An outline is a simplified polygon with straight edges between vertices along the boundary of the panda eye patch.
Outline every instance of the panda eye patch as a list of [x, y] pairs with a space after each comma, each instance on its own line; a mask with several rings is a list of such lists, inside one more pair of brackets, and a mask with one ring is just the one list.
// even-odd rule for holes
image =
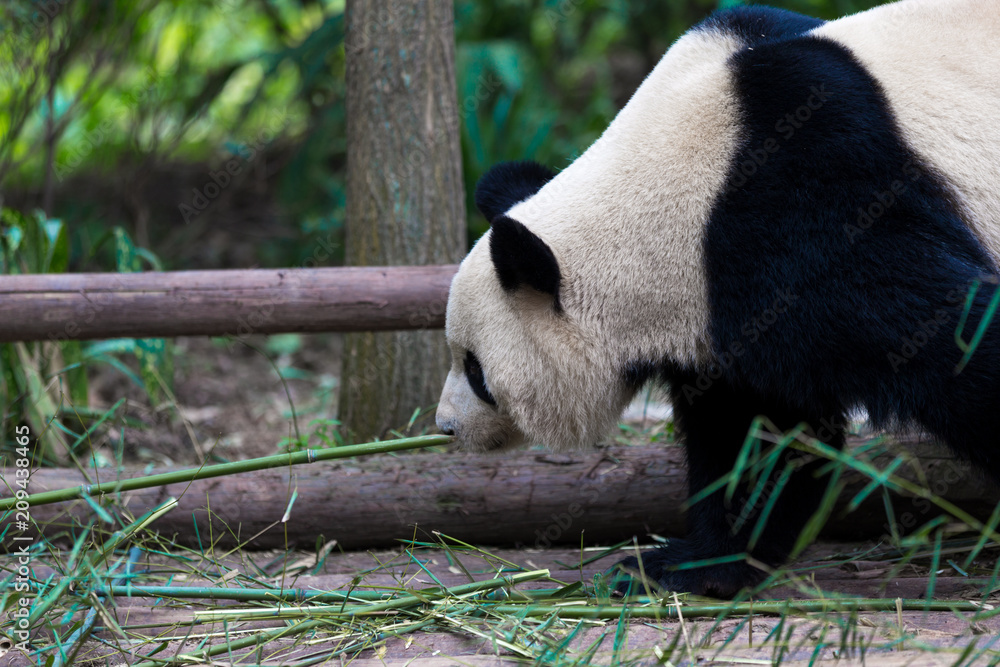
[[485, 379], [482, 368], [478, 359], [471, 351], [468, 351], [464, 361], [464, 368], [467, 379], [472, 389], [476, 396], [488, 404], [493, 406], [497, 405], [495, 400], [487, 388], [485, 383]]

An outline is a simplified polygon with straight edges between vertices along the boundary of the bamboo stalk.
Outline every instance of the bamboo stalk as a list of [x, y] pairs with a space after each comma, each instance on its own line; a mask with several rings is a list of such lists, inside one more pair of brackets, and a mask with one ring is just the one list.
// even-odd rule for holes
[[349, 592], [315, 590], [311, 589], [220, 588], [209, 586], [175, 586], [125, 584], [121, 585], [99, 586], [90, 589], [99, 596], [132, 597], [227, 600], [241, 602], [300, 602], [305, 601], [331, 603], [348, 601], [355, 602], [377, 602], [392, 598], [396, 594], [391, 591], [360, 591], [356, 590]]
[[[138, 598], [142, 597], [159, 598], [226, 600], [240, 602], [298, 602], [307, 601], [329, 603], [348, 601], [353, 602], [378, 602], [393, 599], [404, 590], [353, 590], [348, 592], [295, 588], [269, 589], [265, 588], [221, 588], [213, 586], [179, 586], [128, 584], [97, 586], [90, 589], [95, 595], [106, 596]], [[523, 591], [519, 592], [530, 598], [549, 598], [561, 590], [557, 588]], [[10, 584], [4, 588], [11, 591], [14, 584]]]
[[292, 637], [313, 630], [321, 629], [327, 625], [325, 621], [317, 620], [307, 620], [273, 629], [266, 630], [241, 639], [237, 639], [222, 643], [207, 648], [162, 659], [154, 659], [137, 663], [132, 667], [162, 667], [175, 664], [199, 664], [207, 661], [214, 656], [264, 644], [275, 639]]
[[315, 617], [319, 615], [348, 616], [360, 616], [410, 608], [438, 600], [454, 597], [459, 597], [547, 577], [551, 574], [547, 568], [525, 572], [514, 573], [508, 576], [463, 584], [447, 588], [436, 587], [414, 591], [411, 595], [402, 596], [388, 601], [347, 606], [341, 605], [321, 605], [301, 607], [282, 607], [270, 609], [245, 609], [196, 611], [195, 616], [199, 621], [244, 619], [249, 618], [287, 618], [299, 616]]
[[[713, 605], [680, 605], [685, 617], [710, 617], [748, 615], [752, 607], [754, 614], [816, 613], [830, 612], [897, 611], [897, 599], [819, 599], [815, 600], [796, 600], [737, 602]], [[622, 615], [622, 606], [584, 606], [540, 605], [529, 603], [519, 605], [510, 603], [501, 605], [482, 605], [482, 609], [497, 614], [516, 615], [520, 618], [557, 614], [564, 619], [585, 619], [618, 620]], [[902, 609], [906, 611], [936, 611], [979, 612], [985, 609], [984, 605], [969, 601], [930, 601], [921, 599], [901, 600]], [[625, 614], [634, 618], [678, 618], [678, 605], [668, 604], [662, 606], [630, 607]]]
[[432, 435], [318, 450], [313, 449], [193, 469], [189, 469], [125, 480], [119, 480], [90, 485], [85, 485], [33, 494], [20, 498], [16, 496], [0, 499], [0, 511], [5, 511], [15, 507], [18, 502], [26, 501], [31, 507], [86, 497], [155, 487], [279, 467], [305, 464], [321, 461], [422, 448], [447, 444], [453, 440], [451, 436]]

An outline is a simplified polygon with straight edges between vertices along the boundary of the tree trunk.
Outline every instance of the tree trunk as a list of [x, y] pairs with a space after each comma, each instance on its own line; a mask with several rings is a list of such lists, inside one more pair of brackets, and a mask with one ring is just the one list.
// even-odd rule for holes
[[[349, 0], [346, 7], [347, 119], [348, 156], [346, 242], [346, 260], [349, 265], [414, 265], [455, 263], [465, 255], [465, 215], [454, 67], [453, 9], [450, 0]], [[350, 334], [345, 339], [340, 405], [340, 417], [349, 434], [362, 439], [382, 436], [388, 429], [405, 427], [415, 409], [428, 407], [436, 402], [449, 366], [449, 355], [441, 331]]]

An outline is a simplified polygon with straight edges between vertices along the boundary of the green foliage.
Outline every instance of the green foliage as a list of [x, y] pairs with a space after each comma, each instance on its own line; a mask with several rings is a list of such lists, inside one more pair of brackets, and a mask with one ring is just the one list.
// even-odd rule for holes
[[301, 350], [303, 342], [302, 335], [297, 333], [286, 333], [282, 334], [275, 334], [268, 337], [266, 344], [266, 352], [279, 355], [291, 355]]
[[[255, 248], [260, 265], [337, 263], [342, 232], [346, 154], [344, 0], [229, 0], [218, 2], [96, 0], [86, 3], [40, 3], [29, 0], [13, 0], [0, 6], [0, 62], [11, 63], [0, 71], [0, 187], [46, 195], [80, 176], [99, 174], [129, 183], [160, 163], [188, 163], [205, 175], [249, 146], [268, 154], [266, 189], [274, 195], [281, 232]], [[475, 182], [490, 165], [504, 159], [536, 159], [559, 170], [593, 142], [672, 41], [714, 9], [739, 4], [737, 0], [459, 0], [455, 3], [457, 88], [472, 237], [486, 229], [470, 200]], [[115, 224], [124, 226], [144, 245], [158, 237], [135, 216], [56, 199], [63, 218], [72, 219], [71, 266], [88, 260], [86, 235], [97, 236]], [[866, 8], [878, 0], [769, 0], [771, 4], [829, 19]], [[177, 208], [132, 201], [129, 209], [147, 208], [155, 228], [177, 224]], [[183, 237], [194, 244], [208, 232], [208, 216]], [[157, 246], [168, 265], [184, 265], [183, 254], [175, 247], [167, 255]]]
[[[343, 207], [344, 103], [343, 2], [300, 0], [200, 2], [146, 0], [42, 3], [16, 0], [0, 5], [0, 64], [0, 105], [0, 189], [35, 194], [18, 196], [14, 203], [21, 206], [40, 195], [47, 213], [74, 219], [73, 234], [96, 237], [115, 224], [123, 225], [144, 244], [178, 219], [179, 189], [163, 191], [177, 201], [170, 207], [141, 200], [143, 179], [164, 171], [189, 169], [205, 175], [236, 155], [251, 156], [235, 187], [245, 186], [274, 167], [270, 157], [280, 152], [281, 174], [266, 184], [290, 225], [278, 242], [261, 246], [259, 252], [265, 263], [285, 265], [308, 260], [320, 234], [328, 237], [331, 224], [339, 238]], [[80, 187], [81, 177], [86, 183], [101, 178], [123, 189], [124, 207], [58, 198], [49, 206], [51, 193]], [[87, 242], [74, 238], [75, 265], [87, 259]], [[136, 220], [136, 210], [150, 219]]]
[[311, 421], [308, 426], [313, 429], [311, 434], [304, 436], [292, 436], [282, 439], [278, 444], [279, 451], [291, 453], [311, 449], [323, 449], [343, 446], [346, 444], [343, 437], [341, 424], [338, 420], [330, 418], [319, 418]]
[[[559, 170], [581, 154], [604, 130], [620, 108], [673, 41], [715, 9], [739, 5], [741, 0], [639, 0], [631, 2], [608, 0], [497, 0], [491, 3], [462, 0], [456, 2], [457, 65], [459, 114], [462, 121], [463, 159], [472, 237], [484, 232], [487, 224], [475, 211], [472, 198], [475, 182], [491, 165], [501, 160], [533, 159]], [[831, 18], [879, 4], [879, 0], [772, 0], [769, 4], [825, 18]]]
[[[172, 395], [173, 387], [173, 343], [163, 338], [142, 338], [140, 339], [129, 339], [125, 342], [131, 342], [131, 351], [138, 361], [143, 385], [147, 393], [156, 404]], [[117, 227], [113, 231], [114, 236], [116, 265], [117, 271], [121, 273], [137, 272], [143, 270], [143, 260], [149, 262], [154, 269], [161, 269], [159, 261], [147, 250], [136, 247], [124, 229]]]
[[3, 226], [3, 251], [0, 257], [0, 271], [7, 274], [32, 273], [58, 273], [67, 270], [69, 250], [66, 229], [62, 221], [55, 219], [47, 219], [40, 211], [30, 217], [9, 209], [3, 209], [0, 213], [0, 222]]
[[[71, 429], [96, 416], [100, 422], [107, 419], [108, 413], [94, 413], [89, 407], [87, 368], [96, 364], [107, 364], [120, 371], [156, 401], [170, 392], [173, 378], [172, 344], [163, 339], [121, 339], [87, 344], [70, 340], [0, 344], [0, 405], [3, 422], [1, 432], [4, 445], [13, 442], [13, 428], [26, 423], [42, 444], [39, 453], [43, 460], [65, 463], [68, 456], [76, 456], [89, 439], [89, 429], [82, 434]], [[54, 273], [66, 272], [69, 264], [69, 245], [66, 227], [60, 220], [50, 219], [39, 212], [29, 216], [5, 207], [0, 212], [0, 275]], [[159, 269], [159, 262], [147, 249], [137, 248], [124, 230], [116, 228], [107, 236], [115, 241], [116, 268], [120, 273], [140, 270], [144, 261]], [[120, 355], [134, 356], [141, 370], [138, 376], [119, 359]]]
[[[85, 406], [87, 399], [87, 377], [81, 361], [83, 356], [80, 343], [76, 341], [0, 344], [0, 395], [2, 399], [2, 434], [5, 442], [13, 442], [13, 429], [20, 424], [26, 424], [38, 435], [42, 457], [59, 459], [65, 455], [66, 444], [64, 434], [50, 426], [67, 401]], [[0, 212], [0, 275], [49, 273], [65, 271], [68, 263], [68, 244], [66, 228], [60, 220], [48, 219], [40, 213], [29, 216], [4, 208]]]

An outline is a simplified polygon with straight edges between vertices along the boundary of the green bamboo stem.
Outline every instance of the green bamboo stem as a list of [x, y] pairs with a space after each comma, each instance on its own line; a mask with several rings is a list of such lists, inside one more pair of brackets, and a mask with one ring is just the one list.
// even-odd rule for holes
[[[164, 667], [168, 665], [188, 665], [194, 663], [199, 664], [214, 656], [240, 650], [248, 647], [261, 645], [276, 638], [287, 638], [323, 627], [326, 622], [320, 620], [304, 621], [288, 626], [263, 631], [244, 638], [213, 646], [193, 653], [181, 654], [169, 659], [145, 661], [132, 667]], [[413, 623], [408, 627], [380, 633], [373, 638], [366, 638], [344, 645], [332, 652], [313, 659], [294, 663], [298, 665], [309, 665], [324, 662], [335, 657], [373, 647], [376, 643], [393, 636], [400, 636], [414, 632], [434, 623], [438, 620], [433, 618]]]
[[817, 440], [811, 440], [808, 444], [793, 442], [789, 445], [795, 449], [815, 454], [816, 452], [832, 461], [838, 461], [868, 477], [879, 482], [887, 488], [898, 493], [908, 493], [927, 500], [971, 528], [988, 535], [989, 539], [1000, 542], [1000, 535], [994, 529], [978, 520], [951, 502], [936, 495], [930, 490], [908, 480], [894, 475], [884, 475], [877, 470], [873, 472], [870, 466], [858, 460], [849, 452], [843, 452]]
[[458, 585], [448, 588], [435, 587], [416, 591], [412, 594], [373, 604], [343, 605], [318, 605], [302, 607], [279, 607], [273, 608], [195, 611], [195, 617], [200, 621], [211, 621], [256, 618], [270, 618], [315, 617], [319, 615], [348, 616], [360, 616], [415, 607], [432, 601], [463, 596], [548, 577], [551, 571], [543, 569], [513, 574], [504, 577]]
[[[749, 615], [751, 609], [754, 614], [773, 614], [834, 612], [897, 611], [897, 599], [877, 599], [829, 600], [808, 600], [759, 601], [710, 605], [680, 605], [683, 618]], [[481, 610], [503, 615], [517, 615], [521, 617], [534, 617], [557, 614], [564, 619], [587, 619], [618, 620], [623, 614], [622, 606], [589, 606], [539, 605], [528, 604], [480, 605]], [[902, 601], [902, 609], [908, 611], [940, 611], [977, 612], [983, 610], [983, 605], [966, 601], [931, 601], [916, 599]], [[668, 604], [663, 606], [631, 607], [624, 613], [633, 618], [677, 618], [677, 605]]]
[[[239, 602], [313, 602], [332, 603], [348, 601], [361, 602], [381, 602], [394, 598], [405, 591], [388, 590], [382, 591], [356, 590], [349, 592], [304, 589], [222, 588], [207, 586], [169, 586], [126, 584], [128, 585], [96, 586], [90, 589], [95, 595], [118, 597], [229, 600]], [[549, 598], [561, 589], [555, 588], [519, 592], [532, 598]], [[9, 584], [6, 589], [13, 590], [13, 584]]]
[[347, 601], [360, 602], [375, 602], [384, 601], [395, 594], [390, 591], [353, 591], [349, 593], [337, 591], [323, 591], [307, 589], [252, 589], [185, 586], [153, 586], [129, 584], [130, 585], [98, 586], [91, 589], [97, 595], [120, 597], [145, 597], [160, 598], [225, 600], [243, 602], [315, 602], [334, 603]]
[[178, 655], [171, 658], [150, 660], [135, 664], [133, 667], [162, 667], [173, 664], [200, 664], [206, 662], [214, 656], [264, 644], [274, 639], [291, 637], [305, 632], [322, 628], [326, 625], [326, 621], [314, 620], [309, 620], [265, 631], [200, 650]]
[[[170, 472], [130, 479], [85, 485], [33, 494], [25, 498], [31, 507], [77, 499], [82, 497], [129, 491], [255, 471], [365, 455], [407, 450], [447, 444], [453, 441], [451, 436], [433, 435], [317, 450], [313, 449], [191, 469]], [[18, 501], [16, 497], [0, 498], [0, 512], [13, 508]]]
[[[224, 589], [208, 587], [192, 587], [117, 585], [93, 588], [97, 595], [228, 600], [243, 602], [273, 602], [296, 601], [325, 602], [366, 601], [391, 604], [374, 606], [370, 604], [354, 605], [344, 608], [344, 613], [355, 615], [416, 605], [427, 600], [427, 595], [444, 596], [438, 588], [421, 591], [419, 596], [408, 595], [385, 600], [392, 592], [364, 591], [343, 592], [300, 589]], [[896, 599], [842, 599], [754, 601], [752, 607], [753, 612], [778, 614], [788, 611], [807, 613], [830, 611], [896, 611]], [[498, 613], [527, 612], [530, 617], [559, 612], [564, 618], [617, 619], [621, 614], [622, 606], [573, 606], [571, 598], [558, 605], [518, 604], [507, 603], [485, 607]], [[989, 612], [989, 608], [975, 602], [949, 601], [902, 600], [903, 610]], [[749, 602], [712, 605], [686, 605], [681, 607], [684, 615], [713, 617], [725, 613], [737, 615], [750, 613], [751, 606]], [[448, 595], [459, 596], [517, 582], [506, 577], [448, 588]], [[628, 613], [638, 617], [675, 617], [677, 608], [673, 605], [632, 607]], [[291, 612], [325, 610], [322, 607], [284, 609]], [[526, 592], [549, 595], [557, 589]], [[542, 576], [539, 571], [530, 573], [532, 579]], [[274, 610], [259, 610], [266, 615], [274, 615]]]

